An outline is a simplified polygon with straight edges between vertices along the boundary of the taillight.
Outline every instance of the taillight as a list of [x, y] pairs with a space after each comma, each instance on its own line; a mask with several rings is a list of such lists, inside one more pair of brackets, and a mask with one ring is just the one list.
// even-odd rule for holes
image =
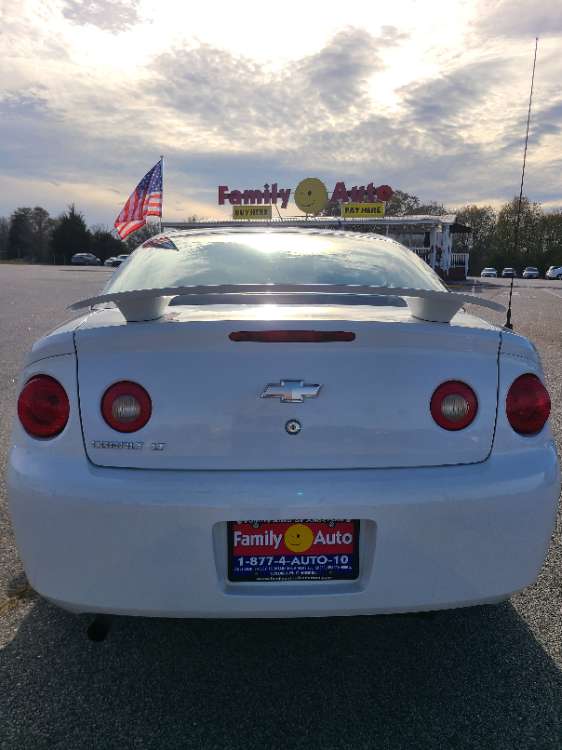
[[549, 417], [551, 405], [549, 394], [542, 382], [535, 374], [527, 373], [517, 378], [512, 384], [508, 392], [506, 400], [506, 414], [509, 422], [513, 429], [520, 434], [527, 435], [532, 435], [541, 431]]
[[453, 431], [460, 430], [468, 426], [475, 418], [478, 407], [476, 395], [470, 387], [461, 381], [447, 381], [439, 386], [433, 394], [430, 404], [430, 411], [435, 422], [444, 429]]
[[18, 398], [17, 408], [20, 421], [27, 433], [36, 438], [51, 438], [61, 433], [68, 422], [70, 408], [68, 397], [64, 388], [58, 381], [48, 375], [36, 375], [25, 384]]
[[229, 334], [229, 340], [237, 342], [283, 343], [316, 343], [339, 342], [349, 342], [355, 340], [355, 333], [346, 331], [293, 330], [283, 330], [247, 331], [234, 331]]
[[116, 431], [128, 433], [137, 431], [146, 425], [150, 418], [152, 409], [151, 399], [146, 390], [138, 384], [130, 381], [121, 381], [110, 386], [104, 393], [101, 404], [102, 414], [107, 424]]

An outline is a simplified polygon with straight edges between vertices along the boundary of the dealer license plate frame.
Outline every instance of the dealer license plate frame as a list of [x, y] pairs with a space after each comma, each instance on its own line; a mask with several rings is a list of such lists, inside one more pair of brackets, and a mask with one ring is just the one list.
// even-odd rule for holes
[[[351, 582], [357, 580], [359, 576], [360, 530], [360, 519], [286, 519], [278, 521], [252, 520], [227, 522], [228, 581], [232, 583], [243, 583], [314, 582], [344, 581]], [[276, 566], [269, 571], [270, 575], [264, 574], [264, 567], [259, 565], [250, 570], [244, 561], [242, 568], [236, 563], [240, 556], [234, 554], [234, 532], [239, 524], [250, 524], [258, 531], [262, 524], [286, 525], [287, 529], [291, 524], [312, 524], [316, 525], [321, 524], [326, 533], [331, 533], [337, 528], [337, 524], [351, 524], [353, 531], [351, 560], [347, 565], [330, 563], [326, 566], [311, 563], [307, 566], [291, 565], [292, 570], [287, 566]], [[312, 557], [304, 553], [294, 553], [294, 556], [305, 557]], [[249, 559], [253, 556], [250, 549], [247, 554], [243, 556]], [[344, 552], [340, 557], [347, 554], [348, 559], [350, 554]], [[261, 559], [261, 554], [256, 556]], [[336, 558], [335, 553], [331, 557]]]

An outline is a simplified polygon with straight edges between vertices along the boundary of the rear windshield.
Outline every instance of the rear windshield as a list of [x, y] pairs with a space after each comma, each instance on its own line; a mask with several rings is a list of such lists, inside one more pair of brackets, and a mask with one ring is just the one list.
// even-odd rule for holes
[[154, 237], [139, 247], [111, 278], [104, 291], [111, 292], [196, 285], [241, 284], [362, 284], [387, 287], [402, 287], [442, 291], [446, 288], [432, 269], [414, 253], [395, 241], [379, 236], [340, 234], [326, 232], [252, 231], [232, 232], [187, 232]]

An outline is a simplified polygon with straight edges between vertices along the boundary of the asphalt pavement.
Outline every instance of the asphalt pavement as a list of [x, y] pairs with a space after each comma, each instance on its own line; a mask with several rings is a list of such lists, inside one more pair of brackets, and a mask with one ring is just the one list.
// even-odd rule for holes
[[[25, 355], [34, 340], [67, 317], [66, 305], [97, 292], [111, 272], [106, 269], [0, 265], [0, 618], [0, 748], [159, 748], [330, 749], [419, 748], [562, 748], [562, 525], [559, 521], [546, 563], [536, 584], [504, 604], [429, 614], [308, 620], [210, 621], [117, 618], [106, 642], [96, 644], [85, 639], [86, 617], [76, 617], [52, 606], [26, 588], [7, 515], [4, 472], [16, 395], [16, 380]], [[562, 282], [516, 280], [513, 298], [514, 328], [533, 339], [541, 354], [553, 403], [552, 424], [558, 444], [562, 447]], [[508, 280], [469, 281], [463, 289], [499, 301], [507, 300]], [[503, 324], [502, 315], [478, 308], [475, 312]]]

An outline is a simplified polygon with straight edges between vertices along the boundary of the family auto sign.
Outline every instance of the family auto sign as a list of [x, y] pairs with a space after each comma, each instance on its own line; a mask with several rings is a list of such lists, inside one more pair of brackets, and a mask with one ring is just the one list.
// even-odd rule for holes
[[[297, 207], [306, 214], [318, 214], [330, 204], [341, 204], [341, 216], [384, 216], [384, 203], [392, 198], [393, 190], [389, 185], [375, 186], [374, 182], [359, 186], [355, 185], [348, 190], [344, 181], [337, 181], [330, 196], [325, 186], [318, 178], [306, 178], [299, 183], [294, 192], [294, 200]], [[271, 184], [266, 183], [260, 189], [229, 189], [228, 185], [218, 185], [218, 204], [223, 206], [227, 202], [233, 205], [233, 218], [271, 218], [271, 205], [277, 205], [280, 201], [280, 207], [284, 209], [288, 208], [292, 188], [279, 188], [276, 182]]]

